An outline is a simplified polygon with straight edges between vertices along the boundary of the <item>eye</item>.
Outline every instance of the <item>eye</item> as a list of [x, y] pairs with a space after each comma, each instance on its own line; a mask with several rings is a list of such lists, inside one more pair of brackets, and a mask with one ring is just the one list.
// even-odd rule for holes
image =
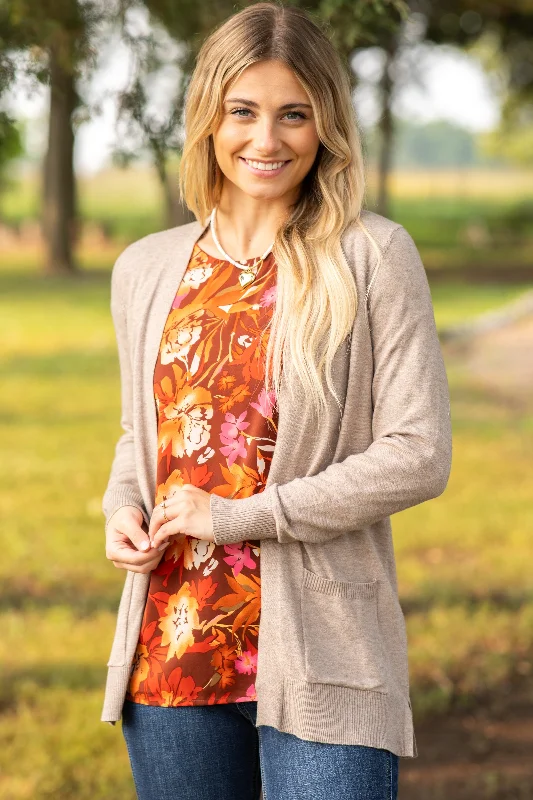
[[[237, 108], [230, 111], [231, 115], [243, 118], [247, 118], [251, 110], [247, 108]], [[303, 120], [307, 119], [306, 115], [301, 112], [297, 111], [288, 111], [283, 117], [289, 117], [289, 115], [294, 115], [288, 121], [296, 121], [300, 119]]]
[[301, 112], [295, 111], [291, 111], [286, 113], [288, 114], [286, 115], [291, 114], [296, 115], [297, 118], [302, 119], [306, 119], [306, 116]]

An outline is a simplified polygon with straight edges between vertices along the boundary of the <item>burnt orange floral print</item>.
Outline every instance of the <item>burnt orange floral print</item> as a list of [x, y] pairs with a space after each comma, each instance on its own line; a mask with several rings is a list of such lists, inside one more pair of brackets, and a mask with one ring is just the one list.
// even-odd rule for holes
[[[196, 244], [166, 321], [154, 375], [154, 396], [158, 426], [156, 504], [186, 483], [234, 500], [264, 491], [275, 443], [278, 419], [274, 392], [264, 390], [264, 370], [268, 332], [276, 294], [276, 270], [272, 253], [265, 259], [254, 282], [243, 288], [238, 281], [239, 268], [207, 254]], [[143, 704], [165, 706], [216, 704], [256, 700], [257, 647], [261, 608], [260, 543], [256, 539], [229, 545], [217, 545], [187, 536], [175, 536], [152, 574], [143, 619], [128, 688], [127, 699]]]

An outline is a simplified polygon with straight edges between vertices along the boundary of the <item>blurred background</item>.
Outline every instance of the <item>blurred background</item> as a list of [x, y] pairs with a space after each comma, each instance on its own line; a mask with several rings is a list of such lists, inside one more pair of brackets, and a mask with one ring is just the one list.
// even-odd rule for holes
[[[177, 194], [177, 171], [183, 139], [181, 121], [184, 93], [198, 47], [214, 26], [247, 3], [222, 0], [0, 0], [0, 544], [0, 799], [9, 800], [56, 798], [132, 800], [135, 795], [121, 730], [99, 722], [107, 659], [124, 575], [105, 559], [101, 503], [119, 430], [119, 374], [109, 306], [110, 269], [121, 249], [140, 236], [189, 220]], [[408, 627], [412, 694], [420, 758], [401, 760], [401, 800], [533, 798], [533, 592], [531, 580], [533, 441], [533, 2], [469, 0], [311, 0], [300, 4], [324, 24], [349, 67], [365, 146], [369, 186], [366, 206], [402, 223], [416, 240], [427, 271], [450, 384], [455, 455], [448, 488], [441, 497], [393, 518], [401, 600]]]

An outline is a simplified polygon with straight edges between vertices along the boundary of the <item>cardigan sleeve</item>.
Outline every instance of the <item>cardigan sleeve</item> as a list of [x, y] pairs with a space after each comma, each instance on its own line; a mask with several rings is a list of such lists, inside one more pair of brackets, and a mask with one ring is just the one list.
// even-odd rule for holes
[[262, 492], [243, 499], [233, 500], [212, 495], [210, 499], [215, 542], [224, 544], [253, 539], [271, 538], [283, 543], [297, 541], [319, 543], [362, 528], [441, 494], [447, 485], [451, 467], [452, 442], [448, 383], [436, 327], [428, 280], [415, 242], [401, 225], [393, 233], [371, 282], [367, 314], [371, 333], [374, 364], [372, 387], [373, 414], [372, 421], [373, 441], [364, 452], [351, 455], [314, 475], [295, 479], [281, 485], [273, 483]]
[[102, 501], [102, 508], [106, 521], [106, 529], [110, 518], [121, 506], [133, 506], [141, 510], [147, 525], [150, 519], [145, 508], [138, 482], [135, 463], [133, 421], [133, 396], [131, 360], [128, 343], [125, 287], [123, 281], [123, 273], [126, 262], [125, 251], [116, 261], [112, 272], [111, 283], [111, 311], [117, 343], [119, 361], [121, 388], [121, 427], [124, 432], [117, 441], [107, 486]]

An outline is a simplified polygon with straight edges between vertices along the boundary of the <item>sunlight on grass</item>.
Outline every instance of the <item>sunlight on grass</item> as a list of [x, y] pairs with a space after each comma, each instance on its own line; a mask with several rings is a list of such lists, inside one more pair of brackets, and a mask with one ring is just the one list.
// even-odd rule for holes
[[439, 329], [473, 319], [487, 312], [492, 311], [518, 298], [522, 293], [533, 288], [533, 274], [531, 283], [501, 284], [494, 284], [488, 283], [477, 285], [453, 281], [431, 283], [431, 290], [436, 322]]
[[134, 800], [135, 794], [125, 746], [121, 740], [120, 726], [113, 727], [100, 722], [101, 691], [96, 690], [74, 692], [68, 688], [55, 687], [44, 690], [37, 683], [29, 681], [20, 691], [15, 707], [0, 716], [0, 799], [5, 800], [95, 800]]

